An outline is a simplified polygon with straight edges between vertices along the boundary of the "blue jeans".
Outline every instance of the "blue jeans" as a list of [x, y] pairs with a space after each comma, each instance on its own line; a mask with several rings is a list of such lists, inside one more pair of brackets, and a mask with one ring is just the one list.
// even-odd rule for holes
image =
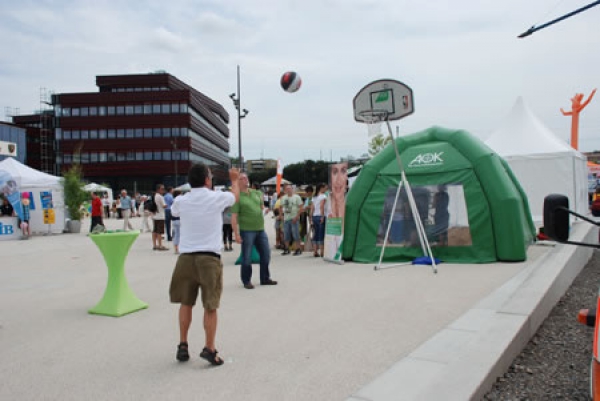
[[241, 279], [244, 284], [247, 284], [251, 282], [252, 272], [251, 258], [252, 250], [252, 246], [256, 247], [260, 257], [260, 283], [262, 284], [270, 280], [269, 264], [270, 262], [270, 251], [268, 238], [264, 230], [259, 231], [240, 231], [242, 242], [241, 246], [242, 250], [241, 273]]

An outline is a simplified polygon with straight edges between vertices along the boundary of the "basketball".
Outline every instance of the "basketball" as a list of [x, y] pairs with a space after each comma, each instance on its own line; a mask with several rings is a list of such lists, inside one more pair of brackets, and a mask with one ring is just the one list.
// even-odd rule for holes
[[281, 78], [281, 86], [286, 92], [293, 93], [297, 91], [301, 86], [302, 81], [299, 75], [295, 72], [290, 71], [284, 73]]

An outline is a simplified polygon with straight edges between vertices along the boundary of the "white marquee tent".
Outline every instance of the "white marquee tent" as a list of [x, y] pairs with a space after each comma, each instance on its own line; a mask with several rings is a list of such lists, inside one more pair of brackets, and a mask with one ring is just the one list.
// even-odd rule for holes
[[568, 195], [570, 209], [584, 215], [588, 213], [587, 174], [587, 158], [558, 137], [543, 124], [527, 106], [520, 96], [516, 101], [510, 113], [486, 141], [488, 146], [506, 160], [527, 195], [533, 220], [537, 222], [543, 222], [543, 201], [545, 196], [552, 193]]
[[91, 183], [84, 186], [84, 190], [88, 192], [95, 192], [100, 194], [105, 193], [107, 193], [111, 203], [111, 205], [114, 200], [113, 196], [113, 192], [111, 188], [103, 186], [99, 184], [95, 183]]
[[[7, 178], [16, 183], [16, 189], [20, 192], [30, 192], [32, 196], [31, 202], [30, 219], [30, 226], [33, 233], [62, 233], [65, 226], [65, 210], [63, 188], [60, 177], [55, 176], [38, 171], [27, 166], [12, 158], [8, 158], [0, 162], [0, 176]], [[55, 215], [55, 223], [51, 225], [44, 224], [42, 202], [42, 193], [50, 194]], [[5, 186], [6, 182], [0, 182], [0, 191]]]

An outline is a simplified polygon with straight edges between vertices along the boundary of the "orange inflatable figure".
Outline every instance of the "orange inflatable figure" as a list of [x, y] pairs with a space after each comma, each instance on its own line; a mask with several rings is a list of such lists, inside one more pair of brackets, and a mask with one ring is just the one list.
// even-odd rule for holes
[[571, 146], [576, 150], [578, 150], [578, 137], [579, 115], [582, 110], [587, 106], [592, 99], [597, 89], [594, 89], [588, 98], [584, 103], [581, 103], [584, 95], [580, 93], [577, 94], [571, 99], [572, 103], [572, 111], [565, 112], [562, 108], [560, 109], [563, 115], [568, 116], [572, 116], [571, 137]]

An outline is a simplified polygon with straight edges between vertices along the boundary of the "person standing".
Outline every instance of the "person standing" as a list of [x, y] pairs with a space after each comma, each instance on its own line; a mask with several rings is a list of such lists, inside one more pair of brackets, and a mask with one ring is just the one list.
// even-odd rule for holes
[[327, 197], [326, 192], [328, 188], [326, 184], [322, 183], [316, 186], [316, 195], [313, 199], [311, 206], [312, 223], [314, 232], [313, 243], [313, 257], [323, 257], [324, 251], [324, 243], [326, 219], [325, 206]]
[[303, 203], [301, 197], [297, 194], [295, 194], [293, 188], [290, 184], [285, 184], [285, 196], [282, 197], [280, 205], [284, 223], [284, 251], [282, 255], [290, 254], [290, 247], [295, 243], [296, 245], [294, 255], [295, 256], [302, 254], [299, 228], [299, 220], [303, 210]]
[[133, 228], [129, 220], [131, 215], [131, 211], [132, 205], [131, 198], [127, 194], [127, 192], [124, 188], [121, 192], [120, 201], [121, 209], [121, 213], [124, 221], [123, 230], [126, 231], [132, 230]]
[[[180, 234], [180, 217], [176, 216], [171, 216], [172, 228], [172, 239], [173, 243], [174, 251], [175, 254], [179, 254]], [[173, 192], [173, 199], [176, 199], [180, 194], [181, 196], [181, 191], [177, 190]]]
[[153, 244], [153, 250], [165, 251], [170, 249], [162, 245], [162, 241], [165, 230], [165, 214], [166, 204], [164, 200], [163, 194], [165, 193], [165, 188], [163, 184], [158, 184], [156, 193], [154, 195], [154, 199], [156, 206], [156, 211], [153, 216], [153, 222], [154, 224], [152, 236]]
[[167, 241], [172, 241], [171, 218], [171, 207], [173, 203], [174, 199], [173, 194], [173, 187], [169, 186], [166, 191], [166, 193], [164, 196], [164, 200], [166, 205], [165, 212], [165, 226]]
[[142, 232], [151, 232], [152, 230], [150, 227], [148, 220], [151, 214], [149, 211], [145, 210], [145, 203], [148, 198], [146, 195], [142, 195], [140, 199], [140, 205], [138, 210], [138, 214], [142, 217], [141, 229], [139, 230]]
[[229, 207], [223, 211], [223, 224], [222, 228], [223, 236], [223, 243], [225, 251], [233, 251], [232, 245], [233, 239], [233, 231], [231, 222], [232, 220], [232, 215], [231, 208]]
[[171, 303], [180, 303], [179, 316], [180, 342], [177, 348], [176, 359], [182, 362], [189, 361], [188, 333], [192, 319], [192, 310], [197, 300], [199, 287], [201, 291], [204, 313], [203, 320], [205, 335], [205, 345], [199, 356], [217, 367], [225, 362], [218, 354], [215, 344], [217, 325], [217, 316], [223, 285], [223, 265], [220, 257], [222, 216], [223, 210], [239, 200], [239, 190], [238, 183], [239, 173], [237, 169], [229, 170], [229, 177], [232, 183], [231, 192], [212, 191], [212, 175], [210, 169], [202, 163], [196, 163], [190, 169], [188, 175], [191, 191], [183, 196], [176, 197], [172, 206], [172, 215], [181, 218], [180, 253], [172, 277], [169, 291]]
[[91, 195], [92, 199], [91, 212], [91, 222], [90, 231], [91, 233], [96, 225], [103, 225], [103, 218], [102, 220], [103, 212], [103, 207], [102, 202], [98, 196], [96, 192], [92, 192]]
[[108, 193], [105, 193], [102, 200], [102, 204], [104, 209], [104, 217], [108, 219], [109, 217], [110, 219], [110, 210], [111, 202], [109, 196], [108, 198]]
[[249, 188], [247, 175], [243, 173], [239, 173], [239, 201], [231, 208], [232, 216], [232, 225], [235, 237], [236, 243], [241, 244], [242, 249], [240, 274], [242, 283], [247, 290], [255, 288], [251, 281], [252, 273], [251, 256], [253, 247], [257, 248], [260, 258], [260, 285], [276, 285], [277, 281], [272, 280], [270, 276], [269, 266], [270, 262], [270, 252], [268, 238], [264, 230], [263, 202], [262, 195], [260, 191]]

